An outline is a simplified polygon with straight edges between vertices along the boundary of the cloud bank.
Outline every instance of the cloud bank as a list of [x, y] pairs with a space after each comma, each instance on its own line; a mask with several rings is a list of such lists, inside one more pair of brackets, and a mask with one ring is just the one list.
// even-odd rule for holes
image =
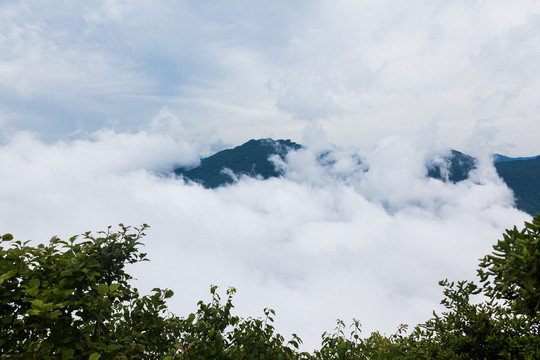
[[321, 332], [333, 330], [336, 319], [360, 319], [365, 332], [380, 330], [390, 335], [402, 322], [411, 325], [427, 320], [443, 296], [436, 282], [445, 278], [453, 280], [474, 278], [477, 260], [489, 251], [504, 229], [530, 218], [512, 207], [512, 194], [497, 176], [489, 161], [481, 162], [468, 180], [455, 184], [426, 178], [425, 165], [450, 151], [436, 141], [427, 143], [423, 138], [393, 136], [368, 149], [341, 148], [324, 141], [324, 135], [314, 126], [305, 131], [306, 148], [290, 154], [280, 165], [285, 171], [285, 176], [264, 181], [242, 177], [236, 185], [212, 190], [162, 174], [174, 165], [195, 165], [202, 148], [166, 108], [141, 132], [129, 133], [103, 129], [74, 140], [45, 143], [32, 133], [18, 133], [0, 146], [0, 161], [4, 170], [0, 182], [0, 232], [12, 232], [17, 239], [46, 242], [53, 235], [66, 237], [89, 230], [96, 231], [121, 222], [128, 225], [150, 224], [145, 250], [151, 261], [133, 266], [136, 286], [145, 292], [156, 286], [174, 289], [175, 295], [169, 304], [173, 312], [183, 316], [195, 310], [197, 300], [208, 299], [209, 284], [237, 287], [236, 309], [240, 315], [260, 316], [264, 307], [276, 309], [277, 329], [286, 335], [294, 331], [304, 339], [307, 351], [318, 346]]

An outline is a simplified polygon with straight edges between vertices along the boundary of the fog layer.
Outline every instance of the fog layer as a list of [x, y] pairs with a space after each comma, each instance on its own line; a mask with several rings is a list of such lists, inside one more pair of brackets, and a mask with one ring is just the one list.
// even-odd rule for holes
[[334, 328], [336, 319], [360, 319], [366, 334], [375, 329], [390, 334], [402, 323], [412, 325], [427, 320], [442, 298], [437, 282], [445, 278], [456, 280], [474, 278], [478, 259], [488, 253], [505, 228], [520, 224], [530, 216], [513, 208], [512, 193], [498, 177], [487, 156], [477, 152], [478, 164], [468, 180], [455, 184], [426, 177], [426, 165], [442, 160], [449, 150], [430, 135], [420, 134], [416, 137], [392, 136], [381, 141], [373, 148], [340, 148], [327, 142], [320, 130], [312, 126], [305, 130], [304, 149], [289, 154], [284, 161], [275, 160], [285, 176], [264, 181], [241, 177], [236, 184], [213, 190], [164, 174], [175, 166], [196, 166], [202, 146], [187, 135], [171, 114], [160, 112], [146, 130], [135, 133], [119, 133], [107, 128], [68, 142], [45, 143], [32, 133], [18, 133], [0, 146], [0, 163], [3, 169], [0, 179], [0, 233], [10, 232], [18, 239], [45, 242], [53, 235], [66, 237], [86, 231], [98, 231], [119, 223], [136, 226], [147, 222], [151, 227], [145, 242], [150, 261], [131, 267], [136, 286], [146, 293], [155, 286], [173, 289], [176, 294], [169, 303], [173, 312], [184, 316], [195, 310], [197, 301], [209, 298], [209, 286], [236, 287], [238, 292], [234, 302], [239, 315], [261, 316], [263, 307], [275, 308], [277, 327], [284, 335], [295, 332], [303, 339], [308, 350], [319, 345], [320, 334]]

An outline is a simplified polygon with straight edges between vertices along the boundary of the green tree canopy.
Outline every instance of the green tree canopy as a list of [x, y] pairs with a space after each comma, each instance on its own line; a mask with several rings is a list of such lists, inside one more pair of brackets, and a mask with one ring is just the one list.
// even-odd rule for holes
[[493, 254], [485, 256], [480, 263], [479, 274], [486, 287], [487, 295], [494, 298], [506, 300], [511, 308], [518, 313], [533, 316], [540, 312], [540, 216], [536, 216], [531, 223], [526, 222], [524, 228], [520, 231], [515, 227], [503, 234], [503, 239], [498, 241], [494, 248]]
[[[147, 225], [133, 229], [121, 225], [118, 232], [105, 231], [95, 236], [89, 233], [73, 237], [65, 242], [53, 236], [48, 245], [29, 246], [29, 242], [14, 241], [9, 233], [1, 237], [0, 256], [0, 354], [2, 358], [9, 356], [25, 359], [53, 359], [90, 358], [94, 360], [102, 355], [106, 358], [130, 358], [144, 354], [151, 356], [166, 352], [173, 341], [169, 329], [175, 326], [174, 318], [166, 316], [165, 299], [173, 295], [171, 290], [154, 289], [154, 295], [141, 297], [129, 283], [131, 276], [124, 271], [125, 265], [146, 260], [146, 255], [138, 250]], [[6, 243], [11, 243], [11, 247], [5, 248]]]

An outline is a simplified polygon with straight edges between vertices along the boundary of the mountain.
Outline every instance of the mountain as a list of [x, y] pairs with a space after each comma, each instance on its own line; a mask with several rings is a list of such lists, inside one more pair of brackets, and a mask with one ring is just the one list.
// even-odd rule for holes
[[534, 159], [540, 157], [540, 156], [526, 157], [518, 157], [512, 158], [514, 157], [509, 157], [499, 154], [495, 154], [494, 153], [493, 158], [494, 163], [505, 162], [510, 162], [518, 160], [529, 160]]
[[209, 157], [202, 159], [200, 166], [190, 169], [178, 168], [173, 171], [177, 175], [181, 175], [190, 180], [201, 183], [205, 187], [210, 188], [214, 188], [234, 182], [234, 177], [242, 175], [259, 176], [265, 179], [281, 175], [275, 168], [273, 163], [267, 159], [272, 155], [277, 155], [283, 159], [288, 151], [300, 149], [300, 145], [288, 140], [258, 139], [260, 140], [251, 140], [242, 145], [238, 146], [234, 148], [221, 151]]
[[[249, 141], [244, 144], [231, 149], [224, 150], [201, 160], [201, 164], [194, 168], [180, 168], [174, 169], [174, 174], [199, 183], [208, 188], [214, 188], [233, 183], [238, 176], [245, 175], [266, 179], [282, 175], [274, 166], [273, 162], [269, 161], [270, 156], [275, 155], [283, 159], [288, 152], [302, 148], [302, 146], [289, 140], [258, 139]], [[540, 209], [540, 156], [521, 158], [512, 158], [497, 154], [493, 157], [495, 167], [499, 175], [513, 191], [516, 198], [516, 207], [534, 216]], [[456, 183], [467, 179], [470, 171], [475, 168], [476, 159], [453, 149], [448, 156], [426, 165], [427, 176], [433, 178]]]
[[499, 175], [513, 191], [516, 199], [516, 207], [534, 216], [536, 213], [540, 213], [540, 156], [537, 157], [498, 162], [494, 164]]
[[475, 168], [475, 159], [472, 157], [455, 150], [451, 150], [451, 154], [443, 159], [443, 163], [437, 162], [427, 167], [428, 171], [427, 176], [432, 178], [446, 180], [456, 183], [467, 179], [470, 171]]

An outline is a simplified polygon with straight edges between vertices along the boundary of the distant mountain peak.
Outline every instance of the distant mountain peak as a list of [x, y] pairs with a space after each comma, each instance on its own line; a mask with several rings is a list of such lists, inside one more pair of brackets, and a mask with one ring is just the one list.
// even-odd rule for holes
[[428, 171], [427, 176], [433, 178], [456, 183], [464, 180], [469, 177], [469, 172], [476, 167], [476, 160], [472, 157], [452, 149], [450, 155], [443, 158], [441, 162], [434, 162], [427, 165]]
[[265, 147], [272, 148], [276, 151], [281, 153], [285, 152], [285, 153], [291, 150], [296, 150], [301, 148], [302, 146], [294, 142], [289, 139], [282, 140], [282, 139], [275, 140], [271, 138], [262, 138], [260, 139], [252, 139], [241, 145], [234, 148], [235, 149], [249, 148], [259, 146]]
[[224, 150], [201, 160], [200, 166], [191, 169], [181, 168], [174, 169], [174, 173], [192, 181], [201, 183], [204, 187], [211, 188], [215, 188], [224, 185], [233, 183], [238, 176], [246, 175], [265, 179], [282, 175], [275, 167], [273, 163], [269, 160], [270, 156], [275, 155], [280, 156], [283, 160], [289, 151], [301, 149], [301, 145], [293, 142], [289, 139], [285, 140], [274, 140], [270, 138], [252, 139], [243, 144], [233, 148]]

